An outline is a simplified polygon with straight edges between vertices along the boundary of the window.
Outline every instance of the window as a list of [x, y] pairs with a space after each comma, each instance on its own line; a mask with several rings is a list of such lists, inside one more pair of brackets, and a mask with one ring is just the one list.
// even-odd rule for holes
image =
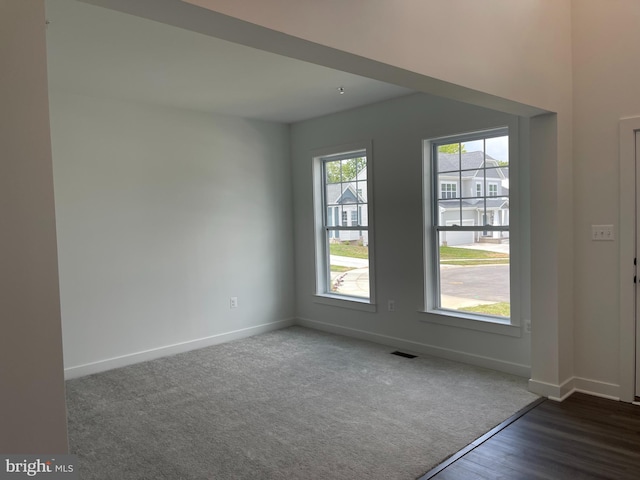
[[373, 288], [372, 261], [370, 248], [372, 239], [370, 220], [371, 216], [370, 193], [370, 162], [369, 147], [360, 145], [358, 149], [326, 153], [314, 157], [314, 192], [316, 235], [316, 293], [318, 297], [331, 300], [322, 302], [334, 304], [334, 300], [353, 302], [360, 304], [373, 304]]
[[457, 196], [457, 184], [455, 183], [441, 183], [441, 197], [439, 198], [445, 199], [456, 198]]
[[427, 310], [466, 318], [508, 323], [511, 316], [509, 221], [509, 133], [507, 127], [494, 130], [474, 133], [427, 142], [428, 148], [425, 152], [426, 171], [431, 185], [425, 192], [432, 192], [425, 202], [428, 211], [426, 232], [430, 269], [426, 271], [427, 299]]

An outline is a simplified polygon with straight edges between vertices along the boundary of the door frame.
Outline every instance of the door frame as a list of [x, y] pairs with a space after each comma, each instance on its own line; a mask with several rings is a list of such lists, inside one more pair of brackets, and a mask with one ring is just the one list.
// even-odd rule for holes
[[620, 188], [619, 231], [619, 258], [620, 266], [619, 309], [620, 341], [619, 374], [619, 392], [620, 400], [627, 402], [633, 402], [635, 398], [636, 366], [636, 285], [632, 282], [637, 271], [633, 261], [636, 256], [637, 227], [636, 223], [637, 207], [637, 198], [640, 197], [640, 192], [636, 192], [637, 187], [636, 148], [636, 133], [640, 131], [640, 117], [622, 118], [619, 123]]

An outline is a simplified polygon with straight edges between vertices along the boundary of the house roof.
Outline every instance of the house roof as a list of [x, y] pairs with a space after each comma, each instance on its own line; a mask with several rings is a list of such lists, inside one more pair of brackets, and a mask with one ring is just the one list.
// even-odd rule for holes
[[508, 178], [508, 174], [504, 172], [500, 165], [500, 162], [489, 155], [480, 151], [464, 152], [462, 154], [454, 153], [438, 153], [438, 173], [453, 172], [457, 172], [461, 170], [462, 177], [473, 177], [477, 176], [483, 167], [486, 159], [486, 177], [500, 179]]
[[[358, 194], [356, 187], [356, 182], [350, 182], [346, 183], [331, 183], [326, 185], [326, 203], [329, 205], [346, 204], [367, 203], [366, 199], [363, 194]], [[366, 182], [357, 182], [362, 184], [366, 186]]]

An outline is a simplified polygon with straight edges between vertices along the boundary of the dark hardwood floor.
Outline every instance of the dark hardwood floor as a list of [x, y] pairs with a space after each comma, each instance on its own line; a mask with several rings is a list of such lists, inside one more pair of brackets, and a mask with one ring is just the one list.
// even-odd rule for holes
[[528, 479], [595, 479], [640, 480], [640, 406], [575, 393], [562, 403], [545, 399], [515, 419], [511, 419], [484, 436], [440, 466], [427, 473], [419, 480]]

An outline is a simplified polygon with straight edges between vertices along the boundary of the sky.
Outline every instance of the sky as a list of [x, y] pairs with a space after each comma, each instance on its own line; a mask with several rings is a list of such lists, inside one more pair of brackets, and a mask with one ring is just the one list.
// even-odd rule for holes
[[[508, 162], [508, 136], [499, 137], [491, 138], [486, 140], [486, 152], [492, 157], [497, 160]], [[467, 152], [476, 151], [482, 151], [482, 140], [476, 140], [478, 141], [467, 142], [463, 142]]]

